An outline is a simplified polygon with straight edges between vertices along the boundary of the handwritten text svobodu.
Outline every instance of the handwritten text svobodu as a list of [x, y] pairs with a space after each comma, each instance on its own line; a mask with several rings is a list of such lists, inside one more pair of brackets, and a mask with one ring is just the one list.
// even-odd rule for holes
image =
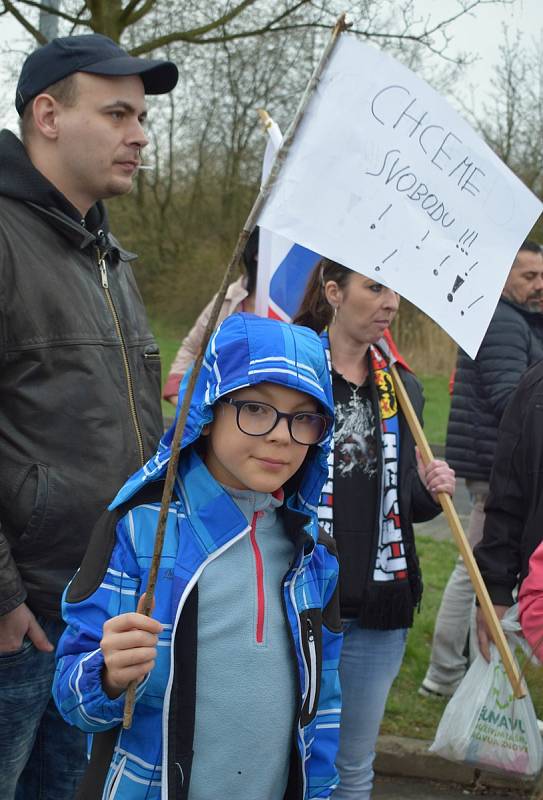
[[[430, 165], [444, 177], [456, 184], [460, 193], [464, 192], [475, 197], [481, 192], [480, 185], [486, 174], [467, 153], [458, 158], [458, 146], [463, 144], [462, 140], [452, 131], [432, 121], [427, 110], [421, 108], [418, 100], [407, 87], [393, 83], [381, 89], [373, 97], [371, 103], [371, 114], [378, 123], [408, 137], [422, 152]], [[374, 172], [367, 170], [366, 174], [374, 177], [385, 176], [385, 185], [391, 184], [397, 191], [406, 195], [412, 202], [419, 203], [431, 219], [442, 224], [446, 228], [451, 226], [455, 220], [437, 194], [413, 172], [409, 163], [401, 163], [401, 150], [394, 148], [386, 153], [379, 169]]]

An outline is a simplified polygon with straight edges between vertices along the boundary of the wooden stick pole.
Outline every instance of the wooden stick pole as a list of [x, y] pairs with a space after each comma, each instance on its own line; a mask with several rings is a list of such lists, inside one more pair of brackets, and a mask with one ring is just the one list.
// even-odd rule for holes
[[257, 111], [263, 126], [265, 132], [272, 124], [271, 118], [266, 110], [260, 107]]
[[[495, 642], [515, 695], [518, 699], [524, 697], [526, 693], [522, 679], [502, 628], [497, 616], [466, 536], [451, 498], [447, 493], [439, 493], [438, 498], [448, 522], [455, 541], [462, 557], [493, 639]], [[425, 465], [432, 461], [434, 457], [421, 425], [415, 412], [397, 369], [396, 365], [392, 365], [391, 370], [398, 400]]]
[[[171, 448], [171, 456], [168, 463], [155, 539], [153, 555], [142, 613], [149, 617], [151, 611], [163, 546], [167, 519], [180, 455], [180, 446], [196, 381], [201, 367], [209, 339], [216, 326], [217, 320], [229, 285], [237, 271], [246, 244], [273, 186], [286, 157], [308, 104], [341, 33], [349, 27], [345, 20], [345, 13], [337, 21], [319, 62], [307, 86], [297, 111], [278, 152], [269, 175], [259, 193], [239, 236], [231, 259], [226, 269], [220, 288], [216, 297], [200, 348], [193, 367], [176, 423]], [[128, 687], [126, 692], [123, 721], [123, 729], [131, 728], [136, 696], [137, 682], [133, 681]]]

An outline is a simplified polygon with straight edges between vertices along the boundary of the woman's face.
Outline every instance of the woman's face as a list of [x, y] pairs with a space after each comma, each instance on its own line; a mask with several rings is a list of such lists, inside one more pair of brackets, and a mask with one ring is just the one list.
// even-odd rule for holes
[[332, 325], [336, 327], [336, 333], [341, 333], [361, 344], [375, 343], [383, 336], [384, 332], [391, 324], [398, 310], [400, 297], [397, 293], [374, 280], [354, 272], [349, 277], [347, 284], [342, 290], [333, 280], [326, 283], [325, 290], [328, 301], [332, 306], [338, 308]]

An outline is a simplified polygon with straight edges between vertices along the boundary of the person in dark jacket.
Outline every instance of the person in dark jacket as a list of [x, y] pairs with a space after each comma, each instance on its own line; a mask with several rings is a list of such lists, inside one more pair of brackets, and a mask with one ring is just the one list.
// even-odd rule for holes
[[[539, 243], [527, 240], [520, 248], [503, 289], [502, 295], [475, 360], [459, 349], [447, 434], [446, 457], [458, 476], [465, 478], [472, 505], [467, 535], [472, 548], [481, 540], [484, 522], [484, 506], [489, 492], [489, 479], [494, 457], [500, 421], [508, 401], [526, 370], [543, 358], [543, 316], [540, 311], [543, 294], [543, 257]], [[465, 674], [467, 664], [465, 649], [474, 604], [474, 591], [463, 561], [459, 558], [446, 587], [436, 621], [430, 663], [419, 691], [423, 696], [451, 696]], [[469, 645], [473, 656], [475, 649], [476, 635], [473, 627]]]
[[[436, 493], [454, 491], [454, 474], [444, 461], [434, 460], [425, 467], [417, 457], [414, 440], [397, 400], [389, 364], [395, 363], [383, 336], [398, 311], [399, 296], [392, 290], [331, 260], [321, 259], [310, 276], [301, 306], [294, 321], [320, 332], [331, 369], [335, 414], [335, 432], [327, 482], [320, 499], [319, 518], [324, 531], [335, 538], [340, 560], [340, 605], [344, 628], [344, 644], [339, 667], [343, 701], [337, 764], [341, 781], [333, 800], [366, 800], [371, 796], [375, 745], [388, 693], [402, 663], [408, 629], [421, 596], [422, 588], [412, 522], [429, 520], [439, 514]], [[423, 405], [422, 389], [413, 374], [397, 365], [417, 415], [421, 417]]]
[[56, 39], [32, 53], [22, 67], [16, 94], [22, 141], [6, 129], [0, 133], [0, 546], [0, 790], [1, 799], [49, 797], [71, 800], [85, 763], [85, 737], [65, 724], [50, 698], [55, 665], [54, 648], [62, 630], [60, 595], [83, 558], [92, 528], [113, 493], [153, 452], [161, 432], [159, 351], [150, 331], [129, 262], [136, 257], [124, 250], [110, 232], [102, 199], [129, 192], [148, 139], [142, 126], [146, 116], [145, 93], [161, 94], [174, 88], [178, 74], [174, 63], [133, 58], [107, 37], [95, 34]]
[[[514, 596], [528, 574], [530, 557], [543, 540], [543, 361], [528, 371], [511, 397], [500, 424], [488, 498], [485, 507], [485, 521], [482, 539], [476, 547], [474, 554], [499, 619], [514, 602]], [[490, 635], [481, 612], [477, 611], [477, 629], [481, 651], [488, 660], [489, 656], [488, 646]]]

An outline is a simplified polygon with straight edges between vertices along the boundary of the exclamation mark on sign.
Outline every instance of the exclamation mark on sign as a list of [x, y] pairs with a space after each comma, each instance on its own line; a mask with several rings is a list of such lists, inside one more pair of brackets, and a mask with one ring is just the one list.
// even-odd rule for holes
[[[421, 243], [425, 241], [425, 240], [428, 236], [430, 232], [429, 233], [429, 229], [424, 236], [421, 241]], [[417, 246], [416, 244], [416, 249], [421, 249], [419, 243]]]
[[477, 232], [466, 229], [460, 237], [459, 241], [456, 245], [456, 248], [460, 250], [464, 255], [468, 255], [468, 250], [474, 243], [478, 236]]
[[[392, 208], [392, 204], [389, 204], [389, 205], [381, 214], [378, 218], [378, 221], [380, 221], [388, 211]], [[369, 226], [372, 230], [376, 228], [376, 223], [373, 223]]]
[[[468, 306], [468, 310], [472, 308], [475, 304], [479, 302], [485, 296], [480, 296]], [[465, 314], [464, 310], [461, 310], [461, 315], [464, 316]]]
[[465, 280], [460, 276], [458, 274], [453, 285], [452, 290], [447, 296], [448, 302], [453, 302], [454, 295], [457, 291], [463, 284]]
[[[383, 259], [382, 264], [386, 263], [390, 258], [398, 252], [398, 249], [394, 249], [386, 258]], [[381, 267], [379, 265], [375, 267], [376, 272], [377, 271], [380, 271]]]
[[[442, 261], [439, 265], [441, 267], [445, 264], [448, 259], [450, 259], [450, 255], [447, 255]], [[436, 276], [440, 275], [439, 274], [439, 272], [437, 268], [433, 270], [433, 274]]]

